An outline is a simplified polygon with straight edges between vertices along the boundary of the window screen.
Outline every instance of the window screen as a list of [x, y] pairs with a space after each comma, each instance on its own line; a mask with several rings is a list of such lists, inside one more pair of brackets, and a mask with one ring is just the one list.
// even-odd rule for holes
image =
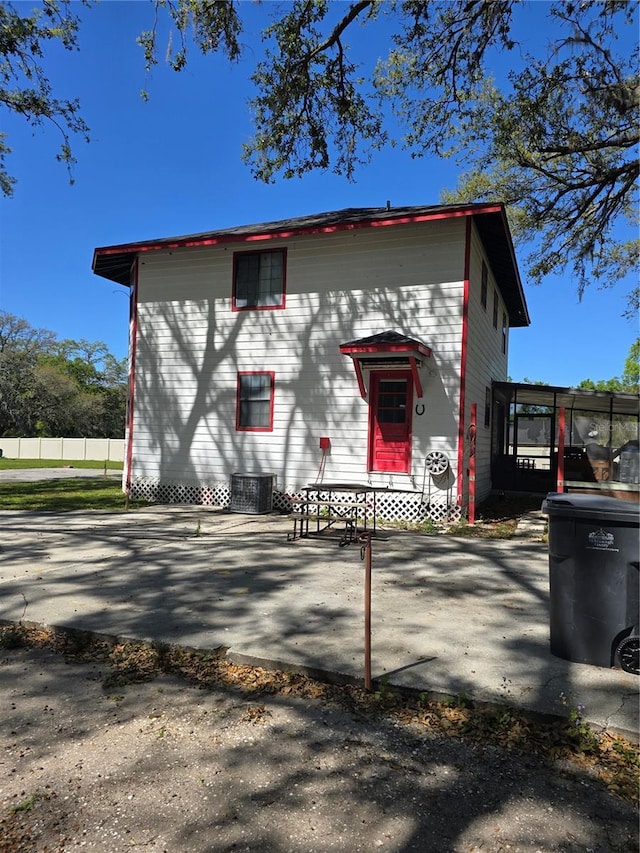
[[279, 251], [238, 253], [234, 256], [234, 275], [233, 306], [237, 309], [260, 308], [273, 308], [284, 307], [285, 250]]
[[237, 397], [236, 428], [240, 430], [271, 430], [273, 426], [273, 407], [274, 373], [239, 373], [237, 384]]
[[483, 260], [482, 265], [481, 292], [481, 305], [485, 310], [487, 306], [488, 286], [488, 270], [485, 262]]

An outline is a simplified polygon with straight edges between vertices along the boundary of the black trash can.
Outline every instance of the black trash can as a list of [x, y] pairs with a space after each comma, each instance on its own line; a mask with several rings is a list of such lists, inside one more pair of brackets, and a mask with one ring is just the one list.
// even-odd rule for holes
[[550, 493], [543, 503], [542, 510], [549, 518], [550, 636], [551, 653], [562, 659], [604, 667], [620, 665], [617, 654], [618, 647], [627, 638], [637, 636], [640, 622], [639, 553], [640, 510], [638, 504], [597, 495]]

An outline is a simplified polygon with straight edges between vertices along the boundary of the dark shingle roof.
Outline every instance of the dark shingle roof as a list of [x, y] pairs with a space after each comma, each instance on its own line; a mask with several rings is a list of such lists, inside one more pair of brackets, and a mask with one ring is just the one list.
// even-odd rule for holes
[[392, 330], [381, 332], [365, 337], [347, 342], [341, 345], [343, 347], [357, 347], [387, 345], [405, 345], [409, 347], [414, 347], [417, 345], [427, 347], [425, 343], [417, 339]]

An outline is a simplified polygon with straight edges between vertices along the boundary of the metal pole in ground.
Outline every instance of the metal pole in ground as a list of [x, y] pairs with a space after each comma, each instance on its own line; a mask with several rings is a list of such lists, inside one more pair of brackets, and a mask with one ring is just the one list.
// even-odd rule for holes
[[565, 424], [566, 412], [565, 407], [560, 407], [558, 411], [557, 460], [556, 493], [565, 493], [565, 471], [564, 460], [565, 438]]
[[371, 666], [371, 581], [372, 555], [371, 538], [372, 534], [369, 532], [364, 532], [357, 538], [361, 545], [361, 558], [365, 563], [364, 606], [364, 666], [365, 670], [364, 681], [365, 690], [372, 691]]
[[469, 495], [468, 518], [469, 525], [475, 523], [476, 473], [476, 437], [477, 415], [477, 404], [472, 402], [469, 430]]

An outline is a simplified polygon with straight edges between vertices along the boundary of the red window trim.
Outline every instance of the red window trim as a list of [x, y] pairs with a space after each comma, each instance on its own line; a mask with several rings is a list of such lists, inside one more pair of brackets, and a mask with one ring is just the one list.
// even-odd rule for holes
[[[273, 431], [274, 415], [275, 380], [275, 371], [238, 371], [237, 375], [236, 392], [236, 431], [259, 432], [269, 432]], [[257, 427], [251, 426], [242, 426], [240, 423], [240, 408], [241, 398], [240, 394], [241, 388], [241, 376], [254, 375], [268, 376], [270, 379], [269, 425]]]
[[[232, 298], [231, 303], [232, 311], [236, 312], [247, 311], [264, 311], [281, 310], [286, 307], [286, 284], [287, 262], [287, 249], [284, 247], [276, 248], [260, 248], [255, 250], [234, 252], [233, 257], [232, 286]], [[266, 306], [236, 306], [236, 289], [237, 259], [242, 256], [257, 254], [263, 255], [268, 253], [281, 253], [283, 257], [282, 292], [282, 300], [280, 305]]]

